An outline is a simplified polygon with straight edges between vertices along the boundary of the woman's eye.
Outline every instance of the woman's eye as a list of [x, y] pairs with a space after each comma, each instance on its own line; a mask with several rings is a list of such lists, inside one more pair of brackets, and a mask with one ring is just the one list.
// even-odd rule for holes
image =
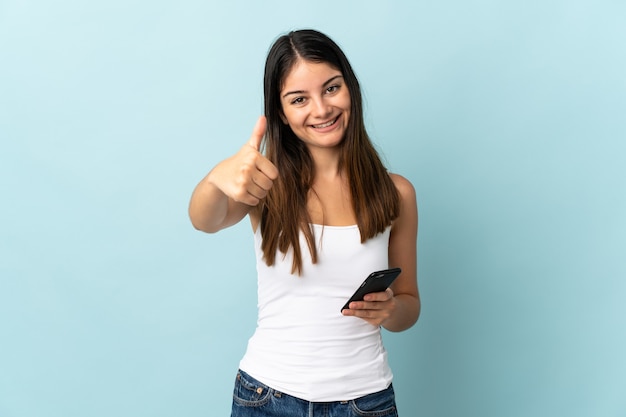
[[301, 104], [305, 101], [304, 97], [298, 97], [292, 100], [292, 104]]
[[339, 88], [339, 86], [338, 85], [335, 85], [328, 87], [326, 90], [327, 93], [332, 93], [338, 90]]

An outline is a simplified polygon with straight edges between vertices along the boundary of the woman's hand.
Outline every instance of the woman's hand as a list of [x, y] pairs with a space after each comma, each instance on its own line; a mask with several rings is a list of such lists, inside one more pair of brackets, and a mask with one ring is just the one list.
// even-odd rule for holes
[[209, 183], [214, 185], [233, 201], [255, 207], [265, 197], [272, 186], [274, 181], [278, 176], [278, 171], [274, 164], [260, 153], [260, 148], [266, 125], [265, 117], [261, 116], [256, 123], [249, 141], [234, 155], [218, 164], [209, 174], [206, 179]]
[[274, 180], [278, 177], [278, 169], [260, 151], [261, 142], [266, 128], [266, 119], [262, 115], [256, 123], [249, 141], [234, 155], [216, 165], [211, 171], [196, 187], [192, 195], [189, 207], [189, 215], [193, 225], [198, 229], [209, 233], [213, 233], [235, 224], [241, 220], [246, 214], [264, 198], [273, 185]]
[[381, 326], [387, 319], [393, 315], [397, 307], [396, 300], [393, 292], [391, 288], [389, 288], [383, 292], [372, 293], [365, 295], [364, 300], [351, 302], [348, 309], [343, 310], [342, 313], [345, 316], [352, 316], [361, 318], [373, 325], [377, 326]]

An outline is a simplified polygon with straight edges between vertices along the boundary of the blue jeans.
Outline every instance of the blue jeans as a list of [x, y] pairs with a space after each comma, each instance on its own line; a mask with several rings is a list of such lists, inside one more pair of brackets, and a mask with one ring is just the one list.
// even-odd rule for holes
[[310, 402], [277, 391], [258, 381], [240, 370], [237, 375], [233, 397], [232, 412], [231, 417], [398, 417], [393, 387], [349, 401], [325, 402]]

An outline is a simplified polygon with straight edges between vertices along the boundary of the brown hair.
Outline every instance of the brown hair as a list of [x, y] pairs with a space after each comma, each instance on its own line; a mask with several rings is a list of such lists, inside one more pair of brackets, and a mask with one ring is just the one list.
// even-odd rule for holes
[[379, 156], [368, 136], [363, 122], [362, 98], [359, 83], [346, 57], [337, 44], [325, 35], [312, 29], [291, 32], [278, 38], [269, 51], [265, 66], [264, 87], [265, 115], [267, 119], [267, 129], [265, 141], [266, 156], [278, 169], [279, 175], [260, 208], [260, 222], [264, 260], [270, 266], [274, 264], [277, 250], [284, 253], [293, 248], [292, 273], [302, 273], [302, 253], [299, 241], [300, 230], [304, 234], [313, 263], [317, 263], [317, 253], [310, 218], [307, 209], [307, 199], [315, 174], [312, 158], [306, 146], [281, 119], [282, 109], [280, 98], [280, 91], [286, 76], [299, 59], [318, 63], [323, 62], [337, 69], [342, 73], [351, 98], [350, 118], [345, 136], [341, 143], [342, 154], [339, 168], [346, 174], [349, 183], [352, 205], [363, 242], [384, 231], [399, 214], [399, 194]]

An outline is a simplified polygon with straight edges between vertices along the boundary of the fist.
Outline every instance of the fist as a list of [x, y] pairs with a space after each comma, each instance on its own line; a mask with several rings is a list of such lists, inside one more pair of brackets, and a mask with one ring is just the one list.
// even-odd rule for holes
[[275, 165], [260, 152], [260, 148], [266, 127], [266, 117], [260, 116], [247, 143], [234, 155], [217, 165], [209, 179], [229, 197], [235, 201], [255, 207], [267, 194], [273, 185], [274, 180], [278, 177], [278, 171]]

